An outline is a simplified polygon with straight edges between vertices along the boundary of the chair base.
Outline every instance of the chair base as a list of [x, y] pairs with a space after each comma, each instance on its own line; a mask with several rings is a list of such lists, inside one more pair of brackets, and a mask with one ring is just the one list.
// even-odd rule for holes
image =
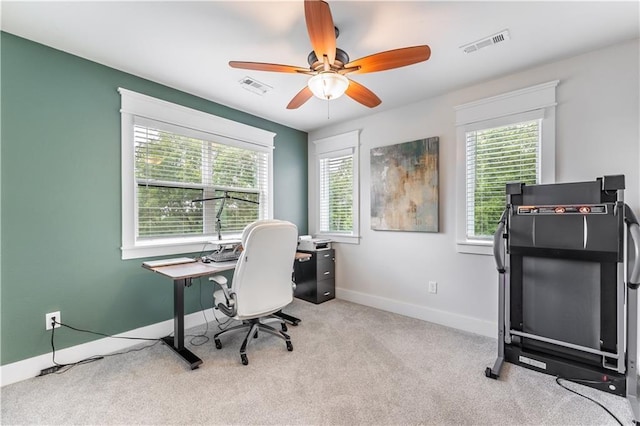
[[219, 336], [220, 336], [226, 333], [240, 331], [245, 329], [249, 329], [240, 348], [240, 356], [243, 365], [248, 365], [248, 358], [246, 354], [246, 350], [252, 336], [257, 339], [258, 335], [258, 331], [260, 330], [279, 337], [285, 340], [286, 346], [288, 351], [292, 351], [293, 347], [289, 335], [285, 333], [287, 327], [282, 319], [272, 317], [267, 319], [268, 322], [276, 322], [280, 323], [283, 330], [279, 331], [263, 322], [262, 323], [260, 318], [245, 320], [240, 324], [229, 328], [214, 335], [214, 342], [217, 349], [221, 349], [222, 345]]

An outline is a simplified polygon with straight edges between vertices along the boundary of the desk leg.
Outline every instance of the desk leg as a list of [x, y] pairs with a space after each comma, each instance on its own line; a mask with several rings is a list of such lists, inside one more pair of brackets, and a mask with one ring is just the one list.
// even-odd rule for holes
[[188, 279], [176, 279], [174, 282], [174, 337], [164, 337], [162, 340], [182, 358], [189, 364], [192, 370], [198, 368], [199, 365], [202, 364], [202, 360], [190, 351], [184, 347], [184, 288], [188, 283]]

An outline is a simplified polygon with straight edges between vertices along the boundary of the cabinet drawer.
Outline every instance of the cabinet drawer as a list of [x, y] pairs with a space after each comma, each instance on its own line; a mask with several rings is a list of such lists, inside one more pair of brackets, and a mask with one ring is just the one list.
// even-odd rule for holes
[[332, 260], [333, 262], [334, 256], [334, 251], [332, 250], [324, 250], [326, 251], [321, 251], [315, 252], [316, 258], [318, 263], [324, 260]]
[[316, 303], [321, 303], [328, 300], [335, 298], [335, 281], [333, 278], [325, 280], [318, 281], [317, 286]]
[[317, 267], [317, 271], [316, 275], [318, 281], [327, 279], [334, 278], [335, 272], [335, 264], [332, 258], [331, 260], [327, 260], [319, 261]]

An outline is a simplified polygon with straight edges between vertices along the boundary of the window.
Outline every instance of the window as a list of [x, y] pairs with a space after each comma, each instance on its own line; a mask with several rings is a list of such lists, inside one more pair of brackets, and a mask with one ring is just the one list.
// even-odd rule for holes
[[315, 141], [316, 195], [316, 233], [338, 242], [358, 242], [358, 186], [357, 182], [358, 172], [358, 132], [355, 131], [332, 137]]
[[466, 210], [467, 224], [466, 239], [490, 240], [497, 228], [498, 222], [505, 206], [505, 183], [510, 182], [523, 182], [527, 184], [539, 184], [539, 153], [540, 143], [539, 132], [541, 119], [487, 129], [474, 130], [466, 132]]
[[203, 251], [208, 241], [238, 238], [246, 225], [254, 220], [272, 217], [272, 147], [275, 134], [119, 88], [122, 98], [122, 127], [123, 259]]
[[334, 153], [334, 155], [319, 159], [319, 180], [320, 224], [319, 231], [323, 233], [351, 233], [353, 229], [353, 150], [348, 150], [342, 153]]
[[456, 107], [456, 119], [458, 127], [458, 147], [465, 159], [458, 162], [459, 197], [458, 204], [458, 250], [462, 252], [485, 254], [491, 254], [492, 238], [506, 203], [505, 185], [509, 182], [523, 182], [527, 184], [552, 183], [555, 178], [555, 89], [558, 81], [547, 83]]

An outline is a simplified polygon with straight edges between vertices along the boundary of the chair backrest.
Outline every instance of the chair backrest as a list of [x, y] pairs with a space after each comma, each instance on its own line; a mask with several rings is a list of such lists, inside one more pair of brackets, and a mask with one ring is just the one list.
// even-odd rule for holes
[[232, 290], [236, 295], [237, 318], [242, 319], [247, 319], [269, 314], [275, 312], [293, 301], [292, 279], [292, 273], [297, 245], [298, 234], [297, 227], [290, 222], [275, 220], [260, 220], [248, 225], [243, 232], [242, 239], [243, 251], [236, 266], [232, 283]]

